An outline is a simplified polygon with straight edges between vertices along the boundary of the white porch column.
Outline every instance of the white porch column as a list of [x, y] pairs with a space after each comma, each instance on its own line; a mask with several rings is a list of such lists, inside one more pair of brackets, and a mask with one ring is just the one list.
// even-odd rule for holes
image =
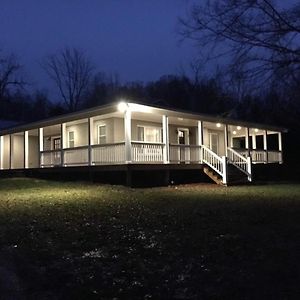
[[199, 121], [197, 122], [198, 128], [198, 137], [197, 142], [199, 147], [200, 145], [199, 154], [199, 158], [201, 164], [202, 162], [202, 153], [203, 149], [202, 151], [203, 141], [203, 121]]
[[278, 132], [278, 149], [281, 153], [282, 151], [282, 133], [280, 132]]
[[256, 143], [256, 135], [254, 132], [252, 135], [252, 149], [255, 150], [256, 150], [256, 146], [257, 148]]
[[43, 164], [43, 155], [42, 153], [44, 149], [44, 141], [43, 132], [43, 128], [39, 128], [38, 132], [39, 140], [39, 166], [41, 167]]
[[169, 163], [169, 134], [168, 117], [165, 115], [163, 115], [162, 118], [163, 136], [164, 151], [163, 152], [163, 162], [165, 163]]
[[9, 169], [13, 169], [13, 135], [10, 134], [9, 137], [10, 150], [9, 151]]
[[283, 163], [283, 159], [282, 148], [282, 133], [280, 132], [278, 132], [278, 149], [280, 152], [280, 159], [279, 163]]
[[125, 146], [125, 162], [127, 163], [131, 163], [132, 159], [131, 154], [131, 112], [129, 107], [128, 106], [124, 113], [124, 120]]
[[94, 145], [94, 118], [92, 117], [90, 118], [88, 118], [88, 164], [91, 165], [92, 165], [93, 158], [92, 155], [92, 145]]
[[228, 126], [229, 125], [225, 124], [224, 129], [224, 135], [225, 151], [225, 156], [228, 157]]
[[267, 140], [267, 130], [265, 130], [263, 134], [263, 147], [265, 154], [265, 163], [268, 163], [268, 155]]
[[0, 168], [2, 171], [4, 163], [4, 161], [3, 163], [4, 155], [4, 138], [2, 135], [0, 138]]
[[29, 135], [28, 131], [25, 131], [24, 134], [24, 167], [25, 169], [29, 167]]
[[66, 127], [66, 123], [62, 123], [61, 126], [61, 165], [64, 166], [64, 149], [67, 148], [67, 138]]
[[248, 155], [249, 157], [250, 155], [249, 140], [249, 129], [250, 128], [246, 127], [246, 131], [245, 142], [245, 148], [247, 149]]

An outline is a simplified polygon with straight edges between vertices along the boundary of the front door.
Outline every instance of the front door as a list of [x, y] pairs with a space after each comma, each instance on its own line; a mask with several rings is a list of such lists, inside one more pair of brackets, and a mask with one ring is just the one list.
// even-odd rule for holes
[[210, 133], [209, 136], [209, 148], [215, 153], [219, 155], [219, 134], [217, 133]]
[[189, 129], [187, 128], [179, 128], [177, 129], [178, 135], [178, 144], [183, 146], [179, 146], [179, 154], [178, 152], [180, 162], [189, 162], [190, 160], [190, 148], [188, 147], [189, 143]]
[[53, 150], [56, 150], [54, 153], [53, 156], [53, 164], [56, 165], [60, 165], [61, 163], [61, 153], [62, 152], [58, 151], [56, 151], [61, 149], [61, 138], [59, 137], [55, 138], [53, 138]]

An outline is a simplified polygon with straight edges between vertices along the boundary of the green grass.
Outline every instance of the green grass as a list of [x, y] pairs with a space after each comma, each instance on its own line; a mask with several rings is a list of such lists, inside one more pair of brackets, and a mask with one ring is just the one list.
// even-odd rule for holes
[[[32, 299], [296, 299], [299, 292], [300, 253], [299, 249], [300, 233], [300, 185], [292, 184], [234, 187], [225, 188], [212, 185], [192, 185], [146, 189], [133, 189], [117, 186], [105, 186], [82, 183], [68, 183], [18, 178], [0, 180], [0, 286], [3, 295], [20, 294]], [[9, 271], [14, 287], [9, 286], [9, 279], [2, 279]]]

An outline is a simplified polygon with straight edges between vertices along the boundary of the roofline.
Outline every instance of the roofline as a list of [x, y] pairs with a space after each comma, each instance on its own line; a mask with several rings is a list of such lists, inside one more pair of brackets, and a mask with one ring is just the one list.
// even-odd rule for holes
[[[286, 128], [275, 126], [259, 123], [243, 121], [242, 120], [226, 118], [204, 114], [192, 113], [194, 112], [178, 109], [174, 109], [161, 107], [156, 105], [150, 105], [136, 102], [126, 101], [127, 105], [135, 106], [140, 106], [148, 109], [149, 112], [154, 112], [158, 113], [162, 115], [166, 115], [174, 117], [179, 117], [178, 114], [179, 113], [181, 117], [188, 119], [200, 120], [202, 121], [220, 123], [230, 125], [234, 125], [252, 128], [256, 128], [266, 130], [282, 132], [289, 132]], [[4, 135], [16, 133], [29, 130], [37, 129], [41, 127], [45, 127], [61, 123], [70, 122], [75, 120], [88, 118], [94, 116], [112, 113], [118, 111], [118, 104], [121, 102], [112, 102], [112, 103], [87, 109], [58, 116], [34, 122], [28, 123], [5, 129], [0, 130], [0, 135]]]

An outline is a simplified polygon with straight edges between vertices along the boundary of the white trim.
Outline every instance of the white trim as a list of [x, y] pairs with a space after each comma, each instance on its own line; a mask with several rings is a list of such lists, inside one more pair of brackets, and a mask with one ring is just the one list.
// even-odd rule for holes
[[26, 131], [24, 133], [24, 165], [25, 169], [29, 167], [29, 133], [30, 132]]

